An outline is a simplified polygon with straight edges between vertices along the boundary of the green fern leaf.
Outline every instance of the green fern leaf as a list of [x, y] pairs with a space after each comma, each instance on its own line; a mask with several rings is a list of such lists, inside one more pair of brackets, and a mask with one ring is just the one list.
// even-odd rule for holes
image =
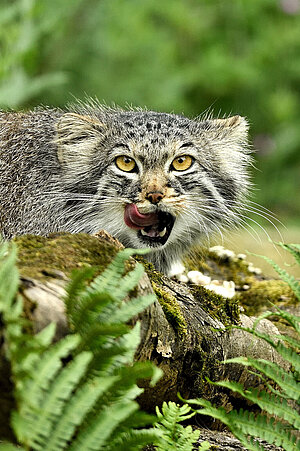
[[99, 377], [89, 380], [81, 387], [79, 387], [66, 405], [62, 415], [54, 425], [52, 431], [46, 444], [45, 445], [44, 451], [61, 451], [73, 436], [77, 426], [81, 424], [85, 416], [92, 408], [100, 397], [104, 393], [118, 380], [117, 376], [105, 377]]
[[[103, 318], [104, 322], [109, 320], [110, 323], [119, 323], [122, 321], [127, 322], [135, 316], [145, 310], [145, 308], [152, 304], [156, 299], [155, 295], [150, 294], [139, 297], [130, 299], [128, 302], [124, 302], [119, 308], [112, 312], [109, 318]], [[102, 315], [100, 315], [99, 319], [102, 321]]]
[[[280, 341], [275, 348], [280, 355], [294, 367], [296, 371], [300, 372], [300, 356], [293, 349], [285, 347]], [[299, 348], [300, 347], [300, 343], [298, 343]]]
[[239, 357], [226, 360], [225, 363], [237, 363], [241, 364], [245, 366], [250, 366], [255, 368], [277, 383], [281, 388], [286, 395], [293, 399], [297, 401], [300, 399], [300, 387], [297, 383], [292, 376], [289, 375], [286, 371], [276, 364], [262, 359], [255, 359], [242, 357]]
[[274, 415], [287, 421], [294, 427], [300, 430], [300, 417], [296, 410], [292, 408], [288, 405], [287, 401], [279, 396], [255, 389], [244, 390], [243, 385], [236, 382], [226, 381], [212, 382], [210, 381], [213, 385], [220, 386], [227, 388], [242, 395], [243, 397], [256, 404], [263, 410], [267, 412], [272, 415]]
[[289, 336], [281, 335], [277, 335], [277, 338], [282, 341], [284, 341], [289, 344], [291, 348], [298, 349], [300, 346], [300, 342]]
[[115, 300], [112, 296], [105, 292], [101, 293], [95, 292], [93, 293], [88, 293], [87, 295], [83, 295], [79, 301], [78, 299], [77, 305], [73, 307], [72, 313], [68, 316], [73, 326], [76, 331], [81, 334], [88, 330], [89, 326], [95, 322], [95, 320], [101, 312], [108, 304], [110, 310], [114, 310], [112, 308], [115, 304]]
[[227, 426], [246, 448], [252, 451], [264, 451], [264, 447], [257, 442], [252, 442], [248, 440], [248, 436], [239, 428], [238, 423], [232, 414], [230, 417], [223, 407], [215, 408], [209, 401], [202, 399], [191, 399], [186, 402], [192, 405], [198, 405], [202, 407], [201, 409], [196, 409], [193, 407], [194, 411], [199, 414], [209, 416], [215, 419], [219, 420]]
[[156, 378], [162, 374], [161, 370], [155, 368], [152, 362], [148, 361], [138, 361], [129, 366], [124, 366], [118, 369], [117, 373], [120, 377], [117, 383], [107, 394], [109, 397], [110, 402], [118, 402], [123, 400], [124, 398], [130, 400], [141, 393], [141, 389], [135, 384], [137, 380]]
[[106, 291], [109, 293], [113, 293], [115, 289], [119, 287], [119, 284], [124, 272], [125, 268], [125, 262], [134, 254], [144, 254], [148, 252], [148, 250], [136, 250], [128, 248], [118, 252], [114, 259], [102, 273], [102, 274], [95, 279], [91, 284], [89, 290], [101, 292]]
[[206, 441], [201, 442], [198, 446], [198, 451], [208, 451], [211, 447], [210, 443]]
[[99, 347], [103, 347], [106, 343], [114, 337], [119, 337], [129, 331], [129, 327], [123, 324], [103, 324], [96, 322], [88, 328], [84, 333], [80, 344], [78, 347], [78, 352], [85, 349], [89, 349], [96, 353]]
[[278, 316], [286, 320], [296, 331], [299, 336], [300, 334], [300, 316], [293, 315], [283, 310], [279, 310], [276, 312], [277, 316]]
[[[235, 327], [241, 330], [248, 332], [253, 335], [257, 337], [262, 339], [268, 343], [288, 362], [295, 367], [296, 370], [300, 372], [300, 358], [299, 354], [292, 349], [285, 346], [280, 340], [286, 341], [297, 349], [300, 347], [300, 342], [292, 338], [279, 335], [275, 335], [271, 336], [257, 331], [254, 324], [253, 329], [240, 327]], [[263, 316], [266, 317], [266, 315]]]
[[261, 258], [262, 258], [269, 263], [280, 276], [282, 280], [286, 282], [290, 287], [294, 293], [296, 297], [300, 300], [300, 283], [296, 280], [294, 276], [288, 274], [288, 272], [281, 268], [271, 259], [265, 256], [260, 255], [256, 254], [251, 254]]
[[25, 451], [24, 448], [17, 446], [14, 445], [10, 443], [1, 443], [0, 446], [0, 451]]
[[157, 406], [156, 409], [157, 416], [159, 421], [155, 425], [156, 428], [162, 432], [162, 442], [158, 446], [158, 450], [162, 451], [166, 449], [170, 450], [180, 450], [187, 451], [193, 449], [193, 444], [199, 439], [200, 431], [193, 431], [191, 426], [184, 427], [178, 423], [189, 419], [196, 414], [195, 412], [191, 412], [191, 408], [186, 404], [180, 406], [175, 403], [170, 401], [169, 403], [163, 402], [161, 413]]
[[300, 245], [298, 244], [285, 244], [281, 242], [277, 243], [275, 244], [277, 244], [294, 256], [295, 259], [299, 266], [300, 264]]
[[1, 288], [0, 295], [0, 312], [7, 311], [11, 310], [12, 304], [15, 298], [17, 292], [19, 280], [19, 276], [18, 271], [16, 265], [16, 254], [17, 256], [16, 246], [12, 245], [9, 248], [7, 244], [3, 245], [2, 243], [1, 249], [2, 255], [0, 258], [1, 265], [0, 266], [0, 284]]
[[113, 293], [114, 297], [119, 300], [123, 300], [125, 296], [127, 296], [130, 291], [134, 289], [143, 275], [144, 273], [144, 268], [140, 263], [136, 263], [135, 268], [122, 278], [122, 283], [117, 287], [116, 288]]
[[65, 403], [68, 398], [77, 385], [80, 380], [85, 373], [88, 365], [92, 358], [92, 353], [87, 352], [83, 352], [78, 355], [65, 367], [61, 371], [50, 387], [47, 393], [45, 393], [37, 415], [36, 410], [32, 412], [30, 408], [24, 409], [22, 413], [29, 419], [31, 415], [31, 423], [33, 427], [31, 432], [30, 441], [37, 451], [43, 451], [48, 441], [54, 421], [59, 419]]
[[36, 341], [38, 345], [44, 348], [48, 347], [52, 342], [55, 334], [56, 329], [56, 325], [55, 323], [51, 323], [45, 327], [39, 332], [35, 335], [35, 340], [33, 341]]
[[35, 405], [38, 407], [42, 401], [43, 397], [43, 391], [48, 389], [50, 383], [62, 366], [61, 359], [67, 357], [71, 351], [75, 349], [80, 340], [79, 335], [69, 335], [62, 340], [50, 347], [43, 355], [32, 369], [31, 378], [26, 380], [22, 394], [22, 402], [27, 402], [31, 405]]
[[246, 435], [250, 435], [254, 437], [259, 437], [271, 444], [274, 444], [278, 446], [282, 446], [285, 450], [294, 450], [298, 439], [290, 433], [292, 432], [287, 432], [285, 427], [281, 423], [275, 422], [274, 418], [268, 418], [262, 414], [255, 416], [253, 412], [245, 411], [241, 408], [238, 412], [233, 410], [227, 414], [231, 419], [232, 423], [236, 422], [241, 430]]
[[64, 299], [65, 304], [68, 315], [72, 316], [74, 307], [76, 308], [78, 300], [79, 300], [82, 294], [86, 289], [86, 284], [87, 280], [91, 278], [95, 273], [95, 268], [91, 267], [87, 267], [79, 270], [72, 271], [70, 280], [66, 288], [66, 295]]
[[[289, 313], [287, 311], [283, 310], [277, 308], [277, 312], [273, 312], [269, 311], [265, 312], [257, 318], [256, 319], [253, 325], [253, 329], [245, 329], [251, 333], [254, 329], [257, 333], [256, 328], [258, 324], [262, 319], [267, 318], [271, 316], [276, 316], [280, 318], [284, 319], [295, 329], [298, 334], [300, 334], [300, 317]], [[300, 346], [298, 345], [298, 343], [296, 347]]]
[[142, 429], [138, 430], [129, 430], [118, 435], [116, 439], [107, 444], [104, 451], [119, 451], [123, 450], [130, 451], [136, 451], [143, 448], [145, 445], [153, 443], [155, 444], [160, 442], [161, 435], [160, 431], [152, 429]]
[[98, 451], [110, 442], [110, 438], [120, 424], [137, 410], [139, 406], [134, 401], [126, 401], [115, 403], [102, 409], [99, 413], [95, 414], [93, 420], [89, 421], [89, 425], [84, 430], [80, 431], [77, 437], [67, 451]]

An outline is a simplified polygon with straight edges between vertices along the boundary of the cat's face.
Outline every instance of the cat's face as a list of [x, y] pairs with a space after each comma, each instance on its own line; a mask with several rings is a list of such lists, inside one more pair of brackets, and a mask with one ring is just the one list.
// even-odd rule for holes
[[148, 112], [119, 112], [95, 117], [70, 114], [63, 116], [58, 127], [59, 158], [71, 183], [80, 193], [89, 183], [91, 196], [84, 206], [78, 206], [78, 221], [86, 225], [82, 231], [95, 232], [103, 228], [119, 239], [127, 247], [139, 248], [148, 247], [154, 250], [155, 260], [175, 260], [187, 249], [212, 232], [237, 223], [237, 214], [247, 189], [248, 179], [245, 168], [249, 158], [246, 149], [247, 122], [239, 117], [218, 120], [192, 121], [180, 116]]

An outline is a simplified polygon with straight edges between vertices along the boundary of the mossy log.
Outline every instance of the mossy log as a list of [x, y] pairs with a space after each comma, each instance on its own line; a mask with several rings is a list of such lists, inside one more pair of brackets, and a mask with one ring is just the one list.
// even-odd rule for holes
[[[281, 365], [285, 364], [269, 345], [240, 330], [226, 328], [226, 326], [240, 324], [249, 327], [253, 324], [254, 319], [241, 313], [237, 299], [226, 299], [203, 288], [180, 283], [156, 272], [150, 264], [144, 262], [146, 273], [140, 282], [138, 289], [141, 295], [154, 291], [158, 300], [136, 319], [141, 321], [141, 343], [136, 353], [136, 359], [142, 360], [151, 359], [165, 374], [155, 387], [149, 387], [144, 380], [140, 384], [146, 388], [139, 401], [144, 409], [151, 410], [165, 400], [178, 400], [177, 395], [178, 391], [185, 398], [204, 397], [228, 409], [241, 405], [241, 399], [209, 384], [206, 379], [217, 380], [224, 378], [242, 382], [247, 386], [258, 384], [258, 380], [243, 367], [236, 365], [224, 365], [220, 363], [225, 359], [241, 355], [266, 358]], [[48, 237], [24, 236], [15, 239], [18, 249], [18, 265], [21, 277], [20, 292], [24, 299], [25, 311], [26, 316], [33, 321], [33, 326], [35, 333], [51, 321], [57, 322], [56, 340], [69, 332], [62, 299], [68, 278], [73, 269], [88, 265], [96, 267], [99, 273], [105, 268], [120, 248], [120, 244], [104, 232], [94, 236], [87, 235], [53, 234]], [[13, 405], [10, 394], [9, 368], [2, 356], [1, 365], [1, 386], [0, 401], [1, 405], [0, 422], [1, 426], [0, 437], [7, 426], [9, 412]], [[260, 330], [272, 334], [279, 334], [277, 328], [267, 319], [260, 323]]]

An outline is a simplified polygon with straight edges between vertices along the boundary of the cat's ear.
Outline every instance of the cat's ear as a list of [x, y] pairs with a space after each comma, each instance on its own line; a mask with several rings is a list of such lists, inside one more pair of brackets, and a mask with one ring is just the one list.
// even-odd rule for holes
[[88, 163], [92, 152], [101, 140], [105, 126], [97, 118], [81, 115], [74, 113], [65, 113], [58, 121], [56, 125], [56, 135], [55, 142], [57, 146], [57, 157], [62, 166], [70, 167], [73, 169], [83, 167]]
[[227, 118], [221, 119], [215, 119], [208, 121], [209, 125], [208, 129], [214, 134], [216, 139], [220, 138], [219, 139], [234, 143], [235, 142], [242, 145], [246, 143], [248, 138], [248, 133], [249, 125], [246, 119], [238, 115]]

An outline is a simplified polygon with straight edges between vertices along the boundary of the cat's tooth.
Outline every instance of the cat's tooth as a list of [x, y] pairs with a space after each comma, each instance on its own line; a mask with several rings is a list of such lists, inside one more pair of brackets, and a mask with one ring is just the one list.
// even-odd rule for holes
[[166, 226], [160, 233], [159, 231], [159, 236], [162, 237], [166, 234], [167, 231]]
[[145, 229], [141, 229], [141, 234], [145, 236], [149, 236], [148, 235], [144, 230]]

